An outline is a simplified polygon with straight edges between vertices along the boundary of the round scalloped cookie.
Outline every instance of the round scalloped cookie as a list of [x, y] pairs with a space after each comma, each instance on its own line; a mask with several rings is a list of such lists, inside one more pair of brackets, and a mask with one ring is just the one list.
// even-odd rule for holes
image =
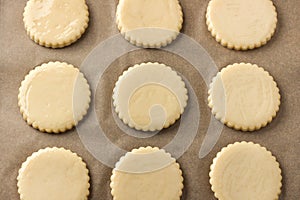
[[88, 26], [89, 19], [89, 15], [88, 8], [86, 4], [85, 0], [29, 0], [26, 5], [24, 10], [23, 19], [25, 27], [27, 33], [33, 41], [40, 45], [47, 47], [56, 48], [61, 48], [69, 45], [73, 43], [78, 40], [85, 31]]
[[172, 158], [170, 154], [161, 149], [149, 147], [142, 147], [138, 149], [134, 149], [121, 158], [119, 162], [116, 163], [116, 167], [113, 169], [111, 179], [111, 193], [114, 200], [130, 200], [134, 199], [153, 200], [179, 200], [182, 194], [183, 182], [182, 172], [179, 165], [174, 158]]
[[277, 14], [276, 9], [271, 0], [211, 0], [209, 3], [206, 16], [208, 29], [216, 40], [224, 46], [231, 49], [242, 50], [257, 48], [267, 43], [271, 38], [275, 32], [277, 21]]
[[30, 73], [26, 76], [19, 89], [18, 102], [23, 117], [26, 122], [33, 127], [43, 132], [56, 133], [64, 132], [70, 129], [78, 123], [83, 117], [86, 114], [89, 107], [91, 93], [87, 81], [79, 70], [72, 65], [62, 62], [50, 62], [41, 65], [30, 71]]
[[85, 163], [82, 160], [77, 154], [65, 149], [56, 147], [52, 148], [48, 147], [32, 154], [21, 166], [17, 179], [18, 183], [17, 184], [21, 200], [56, 200], [60, 199], [67, 200], [87, 200], [89, 193], [89, 186], [90, 188], [88, 170]]
[[165, 46], [169, 44], [174, 40], [175, 40], [180, 31], [182, 27], [183, 19], [183, 15], [181, 7], [178, 0], [150, 0], [152, 1], [144, 0], [120, 0], [117, 8], [116, 17], [116, 21], [118, 28], [123, 36], [131, 43], [137, 46], [141, 46], [145, 48], [159, 48]]
[[281, 171], [279, 164], [274, 156], [265, 148], [251, 142], [238, 142], [229, 145], [221, 150], [214, 159], [209, 172], [211, 188], [214, 193], [216, 198], [220, 200], [234, 200], [249, 199], [272, 200], [278, 199], [279, 195], [281, 192], [282, 181]]
[[213, 79], [208, 92], [209, 95], [208, 100], [208, 104], [216, 118], [228, 126], [237, 130], [248, 131], [252, 131], [257, 130], [267, 125], [275, 117], [280, 105], [280, 96], [278, 87], [272, 76], [262, 68], [252, 64], [248, 63], [247, 64], [243, 63], [238, 64], [230, 65], [220, 71]]
[[119, 78], [115, 85], [113, 93], [113, 103], [120, 119], [129, 126], [138, 130], [149, 131], [161, 130], [170, 126], [177, 120], [184, 111], [188, 101], [187, 91], [185, 84], [181, 77], [169, 67], [163, 64], [155, 63], [142, 63], [129, 68]]

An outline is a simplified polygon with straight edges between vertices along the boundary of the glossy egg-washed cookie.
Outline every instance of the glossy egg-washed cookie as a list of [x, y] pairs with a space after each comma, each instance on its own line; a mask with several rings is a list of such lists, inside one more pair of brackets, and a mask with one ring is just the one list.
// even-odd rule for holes
[[44, 1], [29, 0], [26, 5], [24, 10], [23, 19], [25, 27], [27, 33], [33, 41], [40, 45], [47, 47], [56, 48], [61, 48], [69, 45], [73, 43], [79, 39], [85, 31], [88, 26], [89, 19], [89, 15], [88, 8], [86, 4], [85, 0], [42, 0]]
[[88, 83], [83, 74], [76, 68], [72, 65], [62, 62], [49, 62], [37, 67], [29, 72], [29, 73], [22, 82], [20, 88], [19, 87], [18, 103], [23, 117], [26, 122], [33, 127], [43, 132], [56, 133], [60, 133], [70, 129], [78, 123], [83, 117], [86, 114], [89, 107], [91, 93], [89, 87]]

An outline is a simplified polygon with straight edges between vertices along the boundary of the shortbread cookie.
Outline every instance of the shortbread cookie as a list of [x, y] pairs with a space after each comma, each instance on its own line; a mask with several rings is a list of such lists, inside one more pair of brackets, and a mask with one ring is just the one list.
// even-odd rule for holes
[[131, 200], [135, 199], [152, 200], [179, 200], [182, 194], [183, 182], [182, 172], [179, 165], [173, 157], [168, 153], [155, 147], [156, 148], [148, 147], [142, 147], [138, 149], [135, 149], [123, 156], [112, 171], [111, 182], [111, 193], [114, 200]]
[[263, 147], [258, 144], [243, 142], [239, 143], [231, 144], [224, 148], [218, 153], [211, 166], [211, 170], [209, 174], [210, 178], [211, 190], [215, 193], [215, 197], [221, 200], [243, 200], [241, 199], [277, 200], [281, 191], [282, 181], [281, 171], [279, 164], [274, 156]]
[[88, 170], [85, 163], [82, 160], [77, 154], [73, 153], [69, 150], [53, 147], [55, 148], [50, 148], [42, 149], [34, 153], [23, 163], [18, 175], [17, 180], [18, 191], [20, 195], [20, 200], [57, 200], [61, 199], [66, 200], [87, 200], [89, 193], [89, 186], [90, 188]]
[[279, 109], [280, 101], [280, 96], [278, 87], [272, 76], [262, 68], [251, 64], [239, 63], [241, 64], [236, 64], [230, 65], [223, 69], [214, 77], [212, 82], [210, 85], [208, 101], [213, 114], [215, 115], [217, 119], [228, 126], [237, 130], [250, 131], [257, 130], [271, 122]]
[[117, 8], [116, 17], [116, 21], [119, 29], [122, 35], [132, 44], [146, 48], [159, 48], [165, 46], [173, 41], [177, 36], [182, 28], [183, 18], [182, 10], [178, 0], [150, 0], [152, 1], [144, 0], [120, 0]]
[[175, 122], [183, 112], [187, 104], [187, 90], [181, 77], [174, 71], [171, 68], [159, 63], [142, 63], [142, 64], [131, 67], [121, 75], [116, 83], [113, 94], [113, 103], [120, 119], [122, 119], [124, 123], [129, 125], [129, 126], [138, 130], [149, 131], [159, 130], [166, 128], [175, 123]]
[[275, 32], [277, 21], [277, 16], [276, 9], [271, 0], [211, 0], [208, 6], [206, 15], [208, 28], [212, 35], [222, 45], [231, 49], [240, 50], [245, 50], [259, 47], [267, 43], [271, 38]]
[[27, 75], [21, 85], [18, 96], [20, 109], [24, 119], [28, 124], [41, 131], [46, 132], [52, 132], [56, 133], [63, 132], [70, 129], [80, 121], [87, 112], [90, 100], [90, 90], [87, 81], [79, 70], [72, 65], [66, 63], [56, 62], [49, 62], [49, 63], [38, 66]]
[[30, 38], [40, 45], [47, 47], [56, 48], [60, 48], [71, 44], [78, 40], [85, 31], [88, 26], [89, 16], [88, 8], [84, 0], [29, 0], [24, 10], [23, 19], [26, 31]]

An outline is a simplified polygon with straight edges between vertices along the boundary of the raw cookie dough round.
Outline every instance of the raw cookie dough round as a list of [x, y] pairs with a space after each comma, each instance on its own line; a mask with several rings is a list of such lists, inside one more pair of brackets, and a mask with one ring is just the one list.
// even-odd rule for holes
[[206, 14], [208, 29], [218, 42], [231, 49], [240, 50], [244, 50], [256, 48], [266, 44], [271, 38], [275, 32], [277, 21], [277, 16], [276, 9], [271, 0], [211, 0], [208, 6]]
[[34, 153], [23, 163], [18, 175], [17, 180], [18, 191], [20, 195], [20, 200], [56, 200], [60, 199], [67, 200], [87, 200], [89, 193], [89, 186], [90, 188], [88, 170], [85, 163], [82, 160], [77, 154], [73, 153], [69, 150], [53, 147], [55, 148], [50, 148], [42, 149]]
[[187, 91], [185, 84], [180, 76], [174, 71], [171, 68], [159, 63], [143, 63], [132, 67], [131, 67], [121, 75], [115, 85], [113, 93], [113, 103], [120, 119], [122, 119], [124, 123], [137, 130], [150, 131], [160, 130], [166, 128], [175, 123], [175, 122], [183, 112], [188, 100]]
[[242, 63], [230, 65], [223, 69], [213, 79], [208, 92], [209, 96], [208, 98], [209, 106], [216, 118], [229, 127], [231, 127], [237, 130], [250, 131], [257, 130], [271, 122], [276, 113], [279, 109], [280, 101], [280, 96], [278, 87], [272, 76], [262, 68], [248, 63]]
[[112, 171], [111, 182], [111, 193], [114, 200], [131, 200], [135, 199], [152, 200], [179, 200], [182, 194], [183, 182], [182, 172], [179, 165], [174, 158], [172, 158], [170, 154], [161, 149], [149, 147], [141, 147], [140, 149], [135, 149], [123, 156]]
[[85, 1], [86, 0], [29, 0], [26, 5], [24, 10], [23, 19], [26, 31], [30, 38], [40, 45], [47, 47], [55, 48], [59, 48], [67, 46], [73, 43], [78, 40], [85, 31], [88, 26], [89, 16], [88, 8]]
[[221, 150], [213, 161], [209, 175], [210, 179], [211, 188], [215, 194], [215, 197], [221, 200], [240, 200], [244, 199], [267, 200], [273, 200], [278, 199], [278, 197], [281, 192], [282, 181], [281, 171], [279, 164], [274, 156], [263, 147], [258, 144], [243, 142], [239, 143], [231, 144]]
[[79, 70], [72, 65], [66, 63], [56, 62], [50, 62], [37, 67], [28, 74], [22, 82], [19, 90], [18, 101], [19, 107], [24, 119], [28, 124], [41, 131], [50, 133], [52, 132], [56, 133], [63, 132], [70, 129], [80, 121], [87, 112], [89, 106], [91, 93], [87, 81]]
[[116, 17], [116, 21], [119, 29], [122, 35], [132, 44], [146, 48], [159, 48], [167, 45], [173, 41], [177, 36], [182, 28], [183, 18], [182, 10], [178, 0], [150, 0], [152, 1], [144, 0], [120, 0], [117, 8]]

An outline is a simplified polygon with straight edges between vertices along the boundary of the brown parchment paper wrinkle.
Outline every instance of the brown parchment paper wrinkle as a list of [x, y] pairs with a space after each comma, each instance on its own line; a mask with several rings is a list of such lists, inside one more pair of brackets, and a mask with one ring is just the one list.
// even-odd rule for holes
[[[127, 135], [115, 126], [111, 111], [111, 96], [114, 83], [123, 70], [134, 64], [149, 61], [157, 61], [172, 66], [189, 80], [197, 95], [201, 111], [201, 120], [197, 136], [188, 150], [178, 161], [183, 171], [185, 189], [184, 187], [183, 200], [215, 199], [209, 185], [209, 167], [217, 152], [226, 145], [238, 141], [252, 141], [263, 145], [276, 156], [282, 169], [283, 181], [281, 200], [300, 200], [300, 134], [299, 130], [300, 120], [300, 82], [300, 51], [298, 46], [300, 37], [300, 21], [299, 16], [300, 0], [274, 0], [278, 13], [278, 25], [274, 37], [264, 46], [258, 49], [244, 52], [229, 50], [217, 43], [207, 30], [205, 22], [205, 12], [209, 0], [180, 0], [184, 14], [183, 33], [191, 37], [203, 46], [214, 60], [219, 69], [229, 64], [237, 62], [251, 62], [263, 67], [274, 77], [279, 86], [282, 97], [280, 110], [277, 116], [270, 125], [258, 131], [251, 133], [245, 133], [233, 130], [225, 127], [217, 144], [209, 155], [200, 160], [198, 154], [208, 126], [210, 115], [210, 111], [207, 105], [207, 88], [201, 76], [184, 60], [170, 53], [153, 50], [141, 50], [130, 53], [121, 57], [111, 64], [101, 82], [102, 88], [98, 88], [96, 94], [96, 106], [97, 116], [105, 120], [101, 122], [108, 137], [113, 143], [126, 150], [130, 150], [135, 147], [150, 145], [161, 147], [170, 141], [178, 128], [178, 123], [156, 136], [148, 139], [138, 139]], [[26, 157], [41, 148], [56, 146], [69, 149], [79, 154], [87, 164], [90, 171], [91, 181], [91, 192], [89, 200], [108, 200], [112, 199], [109, 185], [110, 181], [111, 169], [97, 161], [84, 147], [74, 129], [60, 135], [55, 135], [38, 132], [26, 124], [22, 118], [17, 103], [18, 88], [25, 75], [36, 66], [42, 63], [50, 61], [65, 61], [79, 67], [90, 51], [100, 42], [118, 33], [115, 23], [115, 12], [118, 0], [87, 0], [90, 13], [89, 27], [81, 39], [71, 46], [61, 49], [51, 49], [40, 46], [31, 41], [27, 35], [23, 26], [22, 16], [26, 0], [15, 1], [5, 0], [0, 0], [0, 147], [0, 180], [0, 199], [18, 200], [19, 196], [17, 192], [16, 179], [19, 168]]]

